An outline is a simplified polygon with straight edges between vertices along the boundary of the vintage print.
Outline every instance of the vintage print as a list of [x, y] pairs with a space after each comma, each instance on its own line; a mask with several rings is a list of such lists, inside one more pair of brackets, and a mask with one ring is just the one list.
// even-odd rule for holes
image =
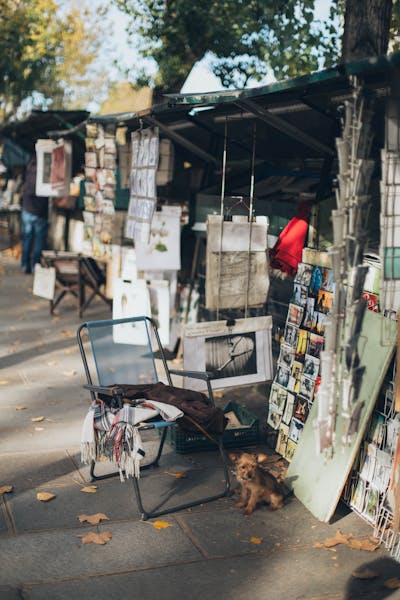
[[303, 396], [297, 396], [297, 398], [294, 406], [293, 417], [298, 420], [304, 423], [307, 419], [309, 412], [309, 407], [307, 399], [302, 397]]
[[275, 449], [278, 454], [284, 455], [286, 451], [287, 441], [288, 443], [289, 426], [284, 424], [285, 423], [281, 423], [279, 428], [277, 441], [276, 445], [276, 449]]
[[297, 272], [294, 281], [296, 283], [298, 283], [307, 287], [310, 285], [313, 269], [313, 267], [305, 263], [299, 263]]
[[291, 366], [294, 360], [295, 355], [295, 351], [293, 347], [294, 346], [290, 346], [287, 344], [281, 344], [280, 349], [280, 355], [279, 353], [278, 363], [282, 363], [288, 367], [292, 367]]
[[299, 327], [302, 321], [303, 317], [304, 310], [303, 307], [299, 306], [296, 304], [290, 303], [288, 312], [287, 323]]
[[303, 307], [306, 305], [308, 294], [308, 289], [306, 286], [296, 283], [295, 282], [293, 291], [292, 302], [298, 305]]
[[269, 400], [269, 406], [273, 405], [277, 412], [283, 413], [288, 393], [286, 389], [275, 383], [272, 383], [271, 390]]
[[294, 418], [292, 418], [289, 428], [289, 434], [288, 438], [297, 444], [299, 442], [304, 425], [305, 424], [301, 422]]
[[288, 324], [287, 324], [285, 328], [284, 335], [284, 340], [287, 345], [295, 347], [297, 346], [298, 331], [300, 331], [295, 326]]
[[320, 290], [318, 293], [318, 297], [317, 302], [315, 306], [315, 310], [323, 313], [326, 314], [328, 313], [332, 305], [333, 299], [333, 294], [332, 292], [328, 292], [324, 290]]
[[307, 350], [308, 336], [308, 332], [307, 330], [299, 329], [298, 338], [295, 356], [297, 361], [298, 360], [303, 361]]
[[295, 395], [289, 392], [287, 394], [287, 399], [285, 409], [282, 418], [283, 423], [289, 425], [291, 419], [293, 415], [294, 403], [295, 399]]
[[273, 405], [269, 407], [269, 408], [267, 420], [268, 425], [270, 425], [275, 430], [279, 428], [281, 422], [282, 414], [276, 411], [275, 407]]
[[321, 288], [322, 284], [322, 270], [319, 266], [315, 266], [313, 269], [312, 275], [309, 288], [311, 294], [315, 295], [316, 296]]
[[318, 376], [320, 360], [317, 358], [308, 354], [305, 354], [303, 374], [308, 376], [312, 379], [315, 380]]
[[308, 377], [302, 374], [300, 382], [299, 394], [301, 395], [308, 400], [312, 400], [313, 394], [314, 393], [315, 381]]
[[314, 333], [310, 333], [309, 339], [308, 342], [307, 354], [314, 357], [319, 358], [320, 354], [324, 347], [324, 337]]
[[325, 330], [325, 326], [326, 314], [319, 312], [315, 311], [313, 314], [312, 322], [312, 326], [311, 327], [312, 331], [319, 334], [319, 335], [323, 335]]
[[314, 310], [315, 303], [315, 299], [311, 297], [309, 297], [306, 303], [302, 327], [309, 329], [312, 327], [312, 322]]
[[321, 288], [326, 291], [334, 293], [335, 289], [334, 274], [333, 269], [328, 268], [324, 268], [323, 270], [322, 277], [322, 283]]
[[289, 380], [290, 374], [290, 370], [286, 365], [280, 364], [278, 362], [275, 378], [275, 382], [284, 387], [287, 387]]
[[297, 444], [293, 441], [294, 440], [288, 439], [285, 455], [284, 454], [285, 459], [289, 462], [292, 460], [296, 450], [297, 446]]

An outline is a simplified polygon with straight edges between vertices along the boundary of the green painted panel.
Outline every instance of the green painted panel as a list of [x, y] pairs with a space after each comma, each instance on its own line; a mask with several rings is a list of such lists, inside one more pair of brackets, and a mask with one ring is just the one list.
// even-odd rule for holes
[[[286, 483], [293, 490], [295, 495], [315, 517], [327, 523], [333, 515], [357, 454], [381, 387], [394, 352], [396, 340], [396, 322], [371, 311], [366, 311], [359, 346], [360, 363], [366, 367], [360, 391], [360, 397], [365, 403], [361, 413], [359, 430], [353, 440], [353, 445], [346, 447], [338, 446], [331, 460], [316, 452], [315, 430], [312, 423], [317, 415], [317, 403], [315, 402], [311, 410], [293, 459], [287, 472]], [[336, 439], [340, 439], [341, 431], [341, 420], [339, 416], [336, 428]]]

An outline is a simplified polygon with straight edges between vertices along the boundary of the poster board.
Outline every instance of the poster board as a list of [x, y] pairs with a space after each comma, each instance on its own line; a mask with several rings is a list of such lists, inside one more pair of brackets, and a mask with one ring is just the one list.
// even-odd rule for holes
[[[295, 495], [315, 517], [324, 522], [328, 522], [334, 513], [355, 460], [369, 420], [371, 416], [382, 384], [394, 352], [396, 340], [396, 323], [372, 311], [366, 311], [359, 343], [359, 352], [361, 361], [366, 367], [360, 390], [360, 400], [365, 402], [360, 417], [360, 424], [351, 446], [338, 446], [332, 458], [328, 459], [322, 454], [316, 454], [316, 434], [313, 423], [317, 415], [318, 403], [314, 402], [296, 451], [289, 466], [286, 477], [286, 485], [292, 489]], [[339, 414], [336, 426], [336, 439], [340, 440], [342, 423]]]
[[173, 206], [164, 206], [162, 210], [154, 213], [150, 228], [150, 236], [149, 241], [145, 240], [138, 240], [135, 244], [137, 270], [148, 271], [180, 270], [181, 266], [180, 247], [180, 225], [181, 207]]
[[55, 195], [52, 188], [51, 177], [52, 152], [56, 145], [55, 140], [45, 139], [39, 139], [35, 145], [37, 164], [36, 187], [36, 195], [42, 197], [48, 197], [52, 195]]
[[[211, 371], [216, 375], [211, 383], [213, 388], [218, 388], [262, 382], [272, 379], [272, 343], [271, 339], [272, 321], [271, 315], [244, 319], [237, 319], [232, 327], [228, 327], [226, 321], [204, 322], [187, 325], [184, 329], [183, 347], [184, 363], [184, 370], [201, 371]], [[191, 389], [200, 390], [206, 389], [206, 383], [200, 380], [188, 379], [183, 384]]]
[[53, 300], [55, 291], [56, 271], [54, 267], [43, 267], [38, 263], [37, 263], [34, 270], [33, 287], [33, 295], [39, 296], [48, 300]]

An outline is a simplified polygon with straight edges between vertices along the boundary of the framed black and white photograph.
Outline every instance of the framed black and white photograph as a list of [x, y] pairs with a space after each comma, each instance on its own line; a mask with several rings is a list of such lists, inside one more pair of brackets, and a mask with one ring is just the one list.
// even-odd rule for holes
[[[213, 388], [249, 384], [273, 379], [272, 348], [271, 332], [272, 328], [272, 318], [267, 316], [236, 320], [234, 325], [228, 326], [226, 321], [204, 322], [196, 323], [185, 326], [183, 339], [184, 369], [194, 371], [211, 371], [215, 374], [211, 383]], [[184, 385], [189, 388], [199, 390], [207, 389], [204, 381], [186, 378]]]

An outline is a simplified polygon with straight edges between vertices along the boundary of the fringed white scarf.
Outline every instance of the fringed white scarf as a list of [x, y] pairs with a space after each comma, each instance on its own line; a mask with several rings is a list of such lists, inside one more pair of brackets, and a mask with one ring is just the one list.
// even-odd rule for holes
[[81, 459], [83, 464], [88, 464], [104, 456], [118, 465], [121, 481], [124, 481], [124, 472], [126, 477], [140, 477], [140, 463], [145, 454], [139, 430], [137, 425], [159, 415], [166, 421], [174, 421], [183, 416], [183, 412], [171, 405], [153, 401], [145, 400], [139, 405], [134, 407], [127, 403], [120, 409], [112, 409], [100, 400], [94, 400], [85, 418], [82, 429], [81, 444]]

